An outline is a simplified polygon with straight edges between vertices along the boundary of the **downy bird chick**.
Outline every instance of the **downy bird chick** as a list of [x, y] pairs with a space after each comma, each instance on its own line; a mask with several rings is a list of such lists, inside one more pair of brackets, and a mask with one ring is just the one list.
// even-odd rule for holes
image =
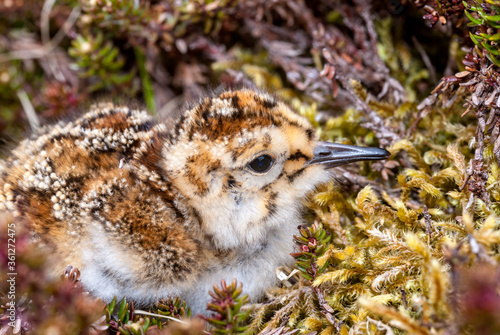
[[301, 221], [301, 200], [319, 184], [330, 180], [329, 168], [360, 160], [379, 160], [389, 157], [387, 150], [344, 145], [317, 141], [314, 129], [306, 120], [269, 95], [249, 90], [226, 91], [218, 96], [205, 98], [195, 107], [185, 111], [172, 125], [154, 121], [146, 112], [109, 104], [96, 106], [75, 121], [59, 123], [45, 128], [31, 138], [23, 141], [0, 166], [0, 209], [14, 212], [17, 222], [30, 225], [35, 237], [51, 253], [54, 274], [60, 275], [68, 264], [80, 269], [82, 285], [94, 295], [107, 301], [125, 296], [139, 304], [150, 304], [169, 296], [180, 296], [197, 313], [205, 310], [209, 289], [222, 279], [230, 281], [234, 278], [243, 283], [244, 291], [254, 300], [262, 296], [266, 289], [276, 284], [275, 268], [293, 262], [289, 253], [293, 251], [292, 237]]

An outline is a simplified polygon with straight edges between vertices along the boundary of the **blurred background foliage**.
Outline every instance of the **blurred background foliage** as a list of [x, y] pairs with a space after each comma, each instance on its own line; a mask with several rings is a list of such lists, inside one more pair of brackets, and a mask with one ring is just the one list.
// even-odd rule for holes
[[[189, 307], [179, 299], [164, 300], [149, 311], [136, 311], [132, 302], [98, 303], [86, 295], [78, 285], [77, 269], [69, 269], [62, 283], [54, 283], [42, 275], [43, 257], [27, 246], [19, 250], [24, 276], [18, 288], [17, 326], [8, 327], [7, 306], [0, 302], [0, 334], [9, 333], [103, 333], [139, 334], [148, 333], [189, 334], [215, 333], [316, 334], [500, 334], [499, 262], [500, 170], [500, 6], [494, 0], [294, 0], [157, 0], [5, 0], [0, 3], [0, 151], [5, 156], [13, 143], [39, 126], [77, 115], [92, 103], [105, 99], [120, 102], [142, 103], [153, 114], [164, 117], [213, 90], [242, 87], [268, 90], [288, 103], [315, 126], [321, 139], [351, 144], [386, 147], [392, 154], [390, 160], [355, 164], [337, 169], [336, 182], [323, 186], [308, 199], [307, 219], [315, 224], [297, 230], [295, 256], [297, 274], [284, 281], [283, 286], [269, 291], [265, 301], [252, 307], [241, 307], [247, 300], [237, 282], [214, 287], [207, 326], [195, 320], [166, 324], [169, 317], [180, 319], [189, 316]], [[7, 255], [2, 249], [0, 279], [6, 273]], [[0, 216], [1, 228], [12, 219]], [[20, 240], [28, 241], [21, 230]]]
[[[42, 123], [58, 120], [91, 103], [103, 99], [135, 99], [144, 103], [152, 113], [167, 114], [187, 101], [193, 101], [207, 92], [219, 88], [247, 86], [270, 90], [285, 99], [317, 122], [326, 120], [332, 115], [341, 115], [354, 100], [351, 89], [333, 79], [340, 77], [358, 80], [370, 96], [383, 98], [378, 107], [386, 106], [386, 116], [392, 113], [389, 103], [414, 102], [426, 95], [444, 72], [452, 74], [456, 66], [447, 61], [449, 50], [436, 45], [435, 41], [447, 41], [450, 34], [443, 30], [435, 34], [429, 32], [412, 4], [403, 2], [395, 9], [383, 1], [364, 6], [364, 2], [320, 1], [305, 2], [287, 1], [153, 1], [111, 0], [53, 1], [6, 0], [0, 4], [0, 64], [1, 132], [3, 141], [18, 137], [28, 130], [29, 120], [18, 94], [27, 95], [26, 102]], [[425, 67], [418, 50], [425, 50], [427, 63], [432, 58], [432, 74]], [[409, 110], [409, 104], [399, 109], [400, 116]]]

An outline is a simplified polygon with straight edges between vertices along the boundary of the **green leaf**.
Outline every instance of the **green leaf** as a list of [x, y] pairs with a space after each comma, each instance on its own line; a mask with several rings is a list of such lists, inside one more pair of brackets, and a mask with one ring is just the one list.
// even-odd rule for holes
[[224, 326], [226, 325], [226, 321], [223, 320], [209, 319], [209, 322], [216, 325], [224, 325]]
[[123, 320], [127, 311], [128, 304], [126, 302], [126, 298], [122, 298], [124, 299], [122, 300], [119, 308], [118, 318], [119, 320]]
[[[496, 41], [500, 39], [500, 33], [494, 34], [496, 35], [491, 35], [484, 33], [480, 33], [479, 36], [480, 36], [484, 39], [486, 39], [490, 41]], [[478, 37], [477, 34], [476, 36]]]
[[324, 265], [320, 268], [318, 272], [321, 273], [328, 267], [329, 263], [329, 261], [326, 261]]
[[233, 320], [232, 308], [228, 306], [227, 308], [226, 306], [226, 314], [227, 320], [231, 320], [229, 321]]
[[326, 232], [325, 230], [321, 230], [319, 233], [319, 235], [317, 239], [320, 241], [324, 239], [323, 238], [326, 236]]
[[132, 70], [130, 73], [122, 74], [116, 74], [111, 77], [111, 80], [113, 84], [124, 84], [129, 82], [134, 77], [135, 73], [136, 72]]
[[482, 10], [481, 9], [481, 7], [470, 5], [472, 4], [469, 4], [465, 1], [461, 2], [464, 4], [465, 8], [471, 7], [469, 8], [472, 9], [474, 11]]
[[115, 308], [117, 300], [117, 298], [115, 295], [113, 299], [108, 305], [108, 308], [107, 308], [110, 314], [112, 314]]
[[314, 280], [313, 279], [312, 276], [309, 275], [303, 272], [301, 272], [301, 274], [302, 276], [310, 281]]
[[471, 39], [476, 45], [480, 45], [480, 43], [476, 38], [470, 31], [469, 34], [469, 35]]
[[155, 97], [152, 83], [151, 78], [146, 68], [145, 63], [145, 57], [141, 50], [138, 47], [134, 47], [134, 51], [137, 64], [138, 65], [139, 73], [141, 79], [144, 99], [150, 113], [155, 113], [156, 111]]
[[492, 41], [499, 41], [500, 39], [500, 31], [499, 33], [489, 36], [489, 40]]
[[484, 15], [485, 19], [491, 22], [493, 22], [498, 23], [500, 20], [500, 15]]
[[104, 62], [102, 63], [105, 68], [112, 72], [120, 70], [123, 66], [124, 64], [124, 60], [122, 59], [118, 59], [113, 62], [105, 63]]
[[481, 42], [481, 44], [487, 51], [488, 49], [488, 52], [496, 56], [499, 55], [499, 51], [496, 49], [492, 48], [492, 46], [490, 46], [486, 41], [482, 41], [484, 42]]
[[308, 239], [302, 236], [297, 237], [296, 239], [305, 243], [306, 244], [309, 242]]
[[308, 270], [306, 268], [298, 264], [296, 264], [296, 267], [303, 273], [304, 273]]
[[106, 54], [102, 60], [103, 64], [108, 64], [113, 63], [116, 57], [119, 53], [119, 52], [118, 48], [114, 47], [113, 47], [107, 55]]
[[145, 333], [148, 329], [150, 324], [150, 320], [147, 316], [144, 320], [144, 324], [142, 328], [142, 329]]
[[479, 25], [481, 24], [481, 20], [473, 17], [468, 11], [464, 11], [465, 14], [470, 21], [475, 25]]
[[101, 46], [99, 46], [100, 50], [95, 54], [91, 55], [91, 58], [97, 61], [97, 60], [102, 59], [112, 51], [113, 47], [114, 46], [110, 43], [106, 43], [105, 45]]
[[500, 61], [496, 58], [488, 53], [486, 53], [486, 57], [493, 63], [497, 66], [500, 67]]
[[488, 20], [488, 25], [493, 27], [496, 28], [500, 28], [500, 24], [495, 24], [494, 21], [490, 21], [486, 18], [489, 17], [481, 10], [477, 11], [477, 12], [483, 19]]

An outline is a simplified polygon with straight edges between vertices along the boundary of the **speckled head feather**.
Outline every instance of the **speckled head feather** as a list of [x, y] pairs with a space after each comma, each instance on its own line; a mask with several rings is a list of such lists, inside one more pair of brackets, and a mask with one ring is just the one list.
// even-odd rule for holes
[[[328, 174], [319, 167], [304, 168], [304, 164], [312, 158], [315, 145], [315, 132], [308, 122], [294, 113], [283, 103], [266, 94], [257, 94], [253, 91], [224, 92], [214, 99], [206, 98], [202, 103], [187, 112], [184, 117], [176, 124], [173, 138], [165, 145], [162, 166], [199, 216], [206, 232], [212, 236], [215, 245], [221, 249], [240, 247], [255, 247], [256, 243], [264, 243], [268, 232], [279, 227], [281, 222], [295, 218], [302, 197], [319, 182], [328, 179]], [[251, 161], [262, 155], [268, 155], [275, 161], [269, 171], [258, 173], [247, 167]]]
[[0, 208], [15, 213], [18, 222], [24, 222], [31, 226], [38, 241], [51, 250], [54, 260], [53, 274], [59, 276], [68, 263], [80, 269], [82, 283], [92, 293], [106, 300], [125, 295], [139, 303], [148, 304], [168, 296], [180, 296], [197, 312], [202, 312], [209, 297], [206, 293], [215, 282], [236, 278], [244, 283], [244, 290], [255, 300], [268, 288], [276, 283], [275, 268], [291, 262], [292, 236], [297, 225], [302, 224], [300, 215], [301, 199], [318, 184], [329, 179], [328, 167], [356, 160], [387, 158], [387, 152], [380, 149], [363, 149], [318, 142], [309, 123], [269, 95], [248, 90], [239, 90], [204, 99], [196, 106], [186, 111], [170, 126], [154, 121], [146, 112], [108, 104], [97, 105], [77, 120], [47, 127], [30, 139], [23, 141], [0, 166]]

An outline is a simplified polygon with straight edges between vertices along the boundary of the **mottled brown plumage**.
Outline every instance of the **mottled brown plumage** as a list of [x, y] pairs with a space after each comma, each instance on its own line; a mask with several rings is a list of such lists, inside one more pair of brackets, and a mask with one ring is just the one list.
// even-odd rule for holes
[[77, 120], [50, 126], [20, 144], [0, 166], [0, 208], [15, 213], [18, 222], [23, 222], [32, 227], [36, 239], [51, 251], [54, 266], [52, 272], [60, 275], [68, 263], [80, 269], [82, 283], [92, 293], [106, 300], [125, 295], [139, 303], [149, 304], [167, 296], [181, 296], [197, 312], [203, 312], [210, 286], [222, 279], [230, 280], [236, 278], [244, 283], [244, 288], [254, 300], [276, 282], [274, 268], [291, 262], [292, 238], [295, 227], [300, 224], [301, 199], [317, 185], [329, 179], [328, 167], [363, 159], [382, 159], [388, 157], [385, 150], [328, 144], [316, 141], [314, 130], [308, 122], [269, 95], [248, 90], [239, 90], [204, 99], [195, 107], [186, 111], [171, 124], [154, 121], [146, 112], [108, 104], [97, 105]]

